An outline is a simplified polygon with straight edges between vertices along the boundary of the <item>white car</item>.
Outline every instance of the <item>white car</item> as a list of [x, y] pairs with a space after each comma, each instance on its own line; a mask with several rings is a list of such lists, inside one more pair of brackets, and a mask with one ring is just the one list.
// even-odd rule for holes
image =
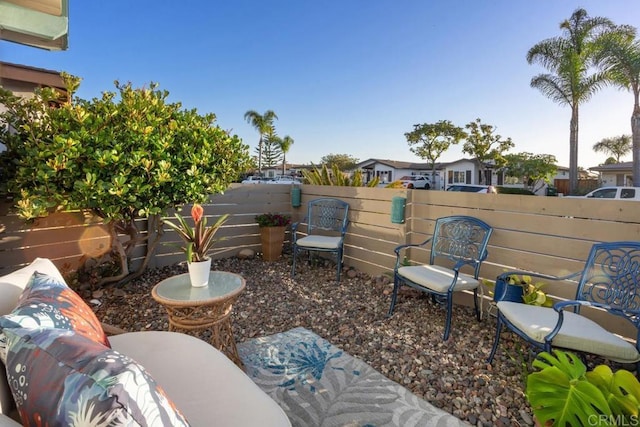
[[411, 176], [402, 176], [399, 180], [404, 188], [413, 189], [431, 189], [430, 181], [428, 177], [423, 175], [413, 175]]
[[302, 184], [302, 183], [299, 179], [289, 176], [279, 176], [274, 179], [266, 182], [270, 184]]
[[270, 179], [260, 177], [256, 176], [250, 176], [240, 182], [243, 184], [254, 184], [265, 183], [270, 181]]
[[453, 184], [447, 187], [446, 191], [465, 192], [483, 193], [487, 193], [488, 187], [490, 186], [486, 185], [460, 184]]
[[569, 198], [589, 198], [613, 200], [624, 200], [628, 201], [631, 200], [640, 201], [640, 187], [613, 186], [599, 188], [588, 193], [584, 196], [565, 196]]

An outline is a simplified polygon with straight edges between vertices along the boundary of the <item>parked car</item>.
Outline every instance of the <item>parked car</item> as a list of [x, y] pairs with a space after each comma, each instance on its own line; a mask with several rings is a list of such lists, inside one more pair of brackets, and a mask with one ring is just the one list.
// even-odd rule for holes
[[301, 184], [302, 182], [298, 179], [294, 177], [290, 176], [279, 176], [274, 179], [269, 181], [267, 181], [267, 183], [272, 184]]
[[413, 189], [431, 189], [430, 181], [428, 177], [423, 175], [413, 175], [411, 176], [402, 176], [399, 180], [404, 188]]
[[640, 187], [612, 186], [605, 187], [602, 187], [592, 191], [583, 196], [565, 196], [571, 198], [590, 198], [614, 200], [631, 200], [640, 201]]
[[481, 193], [487, 193], [488, 185], [482, 185], [462, 184], [453, 184], [447, 187], [446, 191], [468, 192]]
[[257, 176], [250, 176], [240, 182], [243, 184], [254, 184], [265, 183], [273, 180], [270, 178], [261, 177]]

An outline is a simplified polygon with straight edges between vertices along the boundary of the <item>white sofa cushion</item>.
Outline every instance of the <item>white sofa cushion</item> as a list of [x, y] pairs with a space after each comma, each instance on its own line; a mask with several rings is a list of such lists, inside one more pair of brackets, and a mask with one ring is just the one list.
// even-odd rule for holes
[[[595, 322], [584, 316], [565, 310], [563, 324], [559, 332], [552, 342], [552, 346], [586, 352], [600, 355], [611, 360], [626, 363], [633, 363], [640, 360], [640, 355], [634, 345], [608, 331]], [[554, 328], [557, 323], [558, 315], [554, 309], [515, 302], [502, 301], [497, 303], [498, 309], [505, 318], [520, 330], [537, 342], [544, 343], [544, 339]]]
[[10, 313], [15, 307], [20, 295], [29, 282], [32, 276], [35, 271], [49, 275], [63, 282], [65, 280], [51, 260], [43, 258], [36, 258], [32, 263], [10, 274], [0, 277], [0, 315], [4, 315]]
[[192, 426], [259, 426], [263, 427], [290, 426], [288, 418], [282, 409], [239, 368], [222, 353], [207, 343], [197, 338], [179, 333], [160, 331], [142, 331], [110, 336], [112, 348], [138, 361], [156, 380], [164, 389], [184, 415]]
[[[0, 277], [0, 315], [5, 315], [10, 313], [15, 307], [22, 292], [29, 282], [35, 271], [47, 274], [60, 280], [64, 281], [63, 277], [51, 260], [43, 258], [36, 258], [32, 263], [20, 269], [6, 275]], [[15, 405], [5, 375], [0, 375], [0, 414], [8, 414], [15, 410]], [[4, 366], [0, 362], [0, 368], [4, 369]]]

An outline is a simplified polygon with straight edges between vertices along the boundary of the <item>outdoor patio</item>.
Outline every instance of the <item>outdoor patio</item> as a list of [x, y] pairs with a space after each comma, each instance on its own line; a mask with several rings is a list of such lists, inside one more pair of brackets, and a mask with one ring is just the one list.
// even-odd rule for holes
[[[489, 317], [478, 323], [469, 307], [455, 306], [451, 338], [443, 343], [444, 308], [435, 305], [423, 294], [408, 290], [402, 292], [394, 316], [386, 319], [392, 287], [388, 276], [371, 277], [354, 270], [343, 276], [340, 284], [335, 284], [335, 265], [310, 266], [305, 262], [300, 264], [294, 280], [290, 278], [290, 255], [285, 255], [280, 261], [268, 263], [260, 259], [240, 260], [235, 257], [214, 261], [213, 269], [240, 273], [247, 281], [246, 289], [234, 306], [232, 321], [236, 342], [286, 331], [299, 326], [309, 329], [348, 353], [364, 361], [386, 376], [407, 388], [419, 397], [471, 424], [484, 426], [533, 425], [531, 412], [523, 394], [525, 371], [522, 343], [506, 333], [493, 367], [486, 364], [495, 329], [495, 320]], [[121, 289], [110, 288], [92, 295], [86, 290], [86, 300], [97, 299], [101, 304], [95, 311], [102, 321], [129, 331], [144, 330], [168, 330], [166, 311], [150, 297], [151, 288], [158, 282], [171, 275], [186, 272], [186, 266], [178, 265], [150, 271]]]

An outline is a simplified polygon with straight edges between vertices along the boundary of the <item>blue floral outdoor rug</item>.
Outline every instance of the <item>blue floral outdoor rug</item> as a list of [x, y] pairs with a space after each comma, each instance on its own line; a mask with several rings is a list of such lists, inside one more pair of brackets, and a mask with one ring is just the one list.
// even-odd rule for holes
[[371, 427], [394, 426], [410, 427], [447, 426], [468, 426], [468, 424], [420, 399], [405, 388], [387, 378], [362, 361], [346, 353], [319, 336], [304, 328], [296, 328], [286, 332], [246, 341], [237, 346], [247, 373], [257, 385], [278, 402], [287, 414], [293, 426], [308, 427], [316, 426], [329, 427], [347, 426]]

